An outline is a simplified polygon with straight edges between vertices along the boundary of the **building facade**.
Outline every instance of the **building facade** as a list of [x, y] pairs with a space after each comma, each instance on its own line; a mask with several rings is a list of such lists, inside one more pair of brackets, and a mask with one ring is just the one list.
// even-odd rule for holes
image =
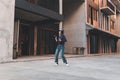
[[13, 51], [13, 47], [12, 49], [13, 45], [13, 36], [14, 22], [14, 10], [15, 6], [14, 8], [15, 4], [15, 0], [0, 0], [0, 8], [2, 11], [0, 13], [0, 62], [9, 61], [13, 60], [12, 59]]
[[[69, 0], [72, 1], [68, 3], [68, 4], [64, 6], [64, 16], [65, 14], [64, 26], [65, 34], [67, 35], [68, 41], [66, 45], [66, 52], [68, 53], [72, 53], [76, 50], [77, 53], [84, 54], [84, 55], [91, 54], [106, 54], [117, 53], [119, 45], [117, 45], [118, 41], [120, 37], [119, 32], [120, 29], [119, 28], [120, 25], [118, 23], [120, 7], [120, 1], [118, 0], [74, 0], [76, 1]], [[72, 7], [73, 8], [69, 8], [71, 5], [70, 3], [72, 3]], [[79, 51], [84, 50], [82, 53]], [[67, 10], [69, 11], [66, 11]]]
[[86, 55], [89, 54], [107, 54], [116, 53], [120, 51], [119, 47], [120, 45], [120, 40], [119, 42], [120, 34], [120, 27], [119, 29], [120, 23], [119, 24], [120, 16], [120, 1], [118, 0], [1, 0], [0, 2], [0, 6], [1, 10], [3, 10], [0, 14], [0, 47], [1, 54], [0, 57], [0, 62], [10, 61], [19, 57], [24, 56], [30, 56], [45, 55], [54, 54], [56, 46], [55, 40], [54, 39], [54, 35], [58, 35], [58, 30], [64, 30], [68, 41], [67, 42], [65, 46], [65, 53], [69, 53], [73, 54], [74, 53]]
[[57, 35], [59, 29], [62, 29], [62, 23], [61, 21], [63, 20], [62, 9], [62, 0], [28, 0], [16, 0], [15, 7], [15, 20], [14, 37], [14, 58], [16, 58], [20, 56], [32, 56], [43, 55], [47, 54], [48, 55], [50, 54], [54, 54], [56, 46], [56, 43], [54, 39], [54, 35]]
[[56, 46], [55, 40], [54, 39], [54, 35], [57, 35], [59, 29], [62, 29], [62, 22], [63, 18], [62, 11], [62, 0], [22, 0], [1, 0], [0, 3], [0, 9], [4, 11], [0, 12], [0, 47], [1, 54], [0, 57], [0, 62], [3, 62], [10, 61], [18, 57], [25, 56], [32, 56], [43, 55], [48, 54], [46, 55], [52, 54], [54, 53]]

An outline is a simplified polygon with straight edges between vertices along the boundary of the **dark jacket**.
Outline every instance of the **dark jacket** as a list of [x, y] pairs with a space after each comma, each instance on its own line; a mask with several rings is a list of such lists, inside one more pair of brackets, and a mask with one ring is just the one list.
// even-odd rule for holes
[[[67, 40], [64, 34], [60, 34], [62, 35], [58, 37], [58, 42], [57, 40], [58, 45], [64, 45], [65, 43], [66, 41], [67, 43]], [[61, 40], [62, 41], [59, 41], [59, 37]]]

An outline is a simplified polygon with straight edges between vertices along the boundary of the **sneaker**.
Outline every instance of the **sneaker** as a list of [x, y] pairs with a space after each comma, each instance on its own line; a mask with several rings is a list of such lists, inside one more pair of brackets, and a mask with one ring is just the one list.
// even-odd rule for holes
[[58, 66], [58, 63], [55, 62], [54, 65], [57, 66]]
[[66, 65], [67, 66], [69, 66], [68, 62]]

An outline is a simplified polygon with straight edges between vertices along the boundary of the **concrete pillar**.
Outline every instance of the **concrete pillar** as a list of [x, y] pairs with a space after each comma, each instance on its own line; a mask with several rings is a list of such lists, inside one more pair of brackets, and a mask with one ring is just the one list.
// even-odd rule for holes
[[34, 29], [34, 56], [38, 55], [37, 54], [37, 26], [35, 26]]
[[[59, 14], [62, 15], [63, 15], [63, 0], [59, 0]], [[59, 30], [63, 30], [63, 23], [64, 22], [60, 21], [59, 26]]]
[[14, 24], [14, 36], [13, 40], [14, 38], [13, 43], [13, 59], [16, 59], [18, 54], [18, 50], [19, 38], [19, 28], [20, 20], [16, 20]]
[[0, 62], [12, 61], [10, 60], [12, 60], [13, 52], [13, 37], [14, 23], [14, 14], [15, 4], [15, 0], [0, 0], [0, 11], [1, 9], [0, 14]]
[[[116, 19], [115, 24], [115, 28], [117, 35], [119, 35], [120, 37], [120, 14], [115, 15], [117, 16]], [[117, 52], [120, 53], [120, 39], [118, 39], [117, 46]]]

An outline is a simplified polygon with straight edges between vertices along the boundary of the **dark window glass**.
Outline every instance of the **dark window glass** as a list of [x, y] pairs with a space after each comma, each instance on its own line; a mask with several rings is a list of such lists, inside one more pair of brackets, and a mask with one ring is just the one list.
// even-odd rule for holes
[[90, 36], [90, 52], [91, 54], [98, 53], [98, 42], [99, 38], [98, 40], [98, 35], [92, 34]]
[[90, 19], [89, 23], [93, 25], [93, 21], [96, 20], [94, 21], [98, 21], [98, 11], [90, 6], [89, 5], [88, 12], [88, 16]]

